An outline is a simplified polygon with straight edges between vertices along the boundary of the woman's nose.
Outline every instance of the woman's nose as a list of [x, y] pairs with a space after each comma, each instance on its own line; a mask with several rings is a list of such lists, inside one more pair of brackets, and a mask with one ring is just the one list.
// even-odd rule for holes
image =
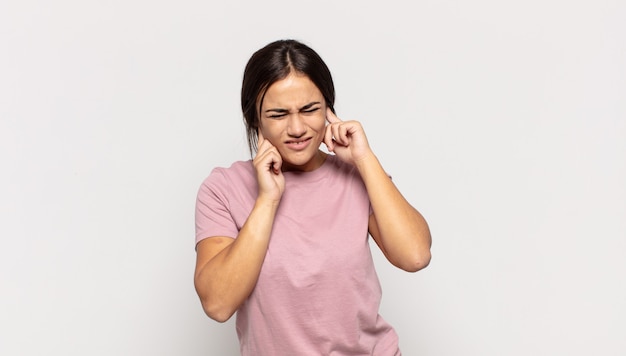
[[303, 120], [300, 116], [299, 114], [294, 114], [289, 116], [288, 121], [287, 134], [294, 137], [299, 137], [305, 134], [306, 132], [306, 126]]

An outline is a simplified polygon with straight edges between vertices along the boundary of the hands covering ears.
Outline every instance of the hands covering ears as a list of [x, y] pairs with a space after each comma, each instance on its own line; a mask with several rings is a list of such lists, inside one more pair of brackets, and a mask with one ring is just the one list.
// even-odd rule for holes
[[[341, 121], [328, 107], [326, 110], [326, 119], [327, 123], [322, 141], [327, 147], [329, 151], [333, 153], [341, 160], [349, 163], [354, 164], [372, 154], [367, 138], [361, 124], [357, 121]], [[260, 129], [258, 130], [257, 153], [253, 161], [257, 174], [257, 180], [259, 184], [259, 195], [263, 195], [268, 198], [274, 201], [279, 201], [285, 188], [284, 177], [281, 170], [283, 163], [283, 159], [278, 150], [269, 140], [265, 139]]]

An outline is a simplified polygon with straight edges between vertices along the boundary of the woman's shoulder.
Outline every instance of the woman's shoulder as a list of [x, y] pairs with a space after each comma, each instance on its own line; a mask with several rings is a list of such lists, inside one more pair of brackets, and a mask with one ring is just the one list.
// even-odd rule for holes
[[238, 183], [242, 183], [246, 184], [251, 181], [255, 183], [254, 168], [250, 159], [245, 161], [235, 161], [229, 167], [221, 166], [214, 167], [204, 181], [203, 185], [211, 184], [214, 185], [238, 185]]
[[214, 170], [219, 170], [227, 172], [233, 174], [248, 174], [254, 172], [254, 168], [251, 160], [244, 160], [246, 161], [240, 160], [242, 161], [236, 161], [232, 163], [229, 167], [215, 167]]
[[357, 174], [358, 176], [358, 172], [355, 166], [347, 162], [343, 161], [333, 154], [329, 154], [326, 160], [326, 164], [329, 165], [336, 174], [348, 175], [352, 175]]
[[[327, 159], [327, 163], [335, 170], [335, 173], [346, 175], [361, 177], [359, 172], [357, 168], [353, 164], [343, 161], [334, 155], [328, 155]], [[390, 174], [386, 172], [386, 173], [389, 178], [393, 178]]]

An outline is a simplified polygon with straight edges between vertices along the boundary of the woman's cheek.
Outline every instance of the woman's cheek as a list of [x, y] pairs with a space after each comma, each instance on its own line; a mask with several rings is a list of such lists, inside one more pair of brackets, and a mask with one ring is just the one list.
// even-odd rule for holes
[[321, 115], [317, 115], [310, 120], [309, 126], [318, 132], [323, 132], [325, 129], [326, 123], [326, 119], [324, 115], [320, 114]]

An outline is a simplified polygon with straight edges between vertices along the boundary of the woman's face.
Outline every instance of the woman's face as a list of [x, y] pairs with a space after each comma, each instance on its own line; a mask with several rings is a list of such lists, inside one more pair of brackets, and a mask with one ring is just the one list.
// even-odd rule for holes
[[267, 90], [260, 109], [260, 129], [265, 139], [269, 140], [277, 149], [283, 160], [283, 170], [311, 171], [322, 165], [325, 155], [318, 149], [324, 137], [326, 122], [326, 105], [322, 94], [315, 84], [306, 75], [292, 72], [287, 77], [272, 84]]

